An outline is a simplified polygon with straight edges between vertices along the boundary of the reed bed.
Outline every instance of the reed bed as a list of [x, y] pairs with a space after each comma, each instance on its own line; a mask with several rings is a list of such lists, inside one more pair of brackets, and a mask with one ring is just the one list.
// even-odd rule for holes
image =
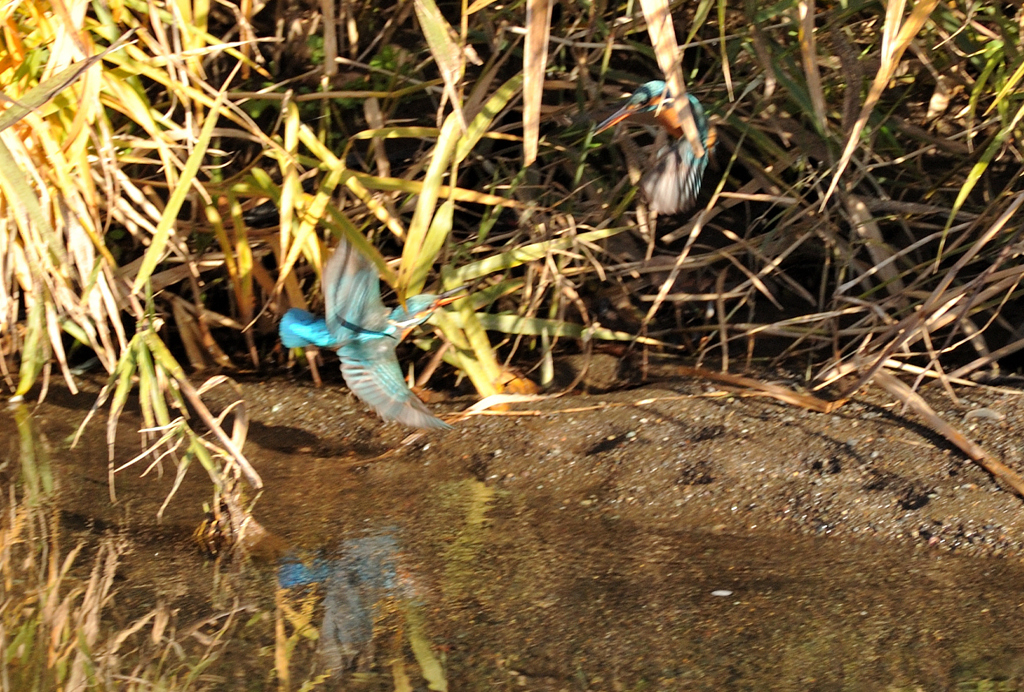
[[[303, 6], [190, 3], [146, 5], [129, 0], [101, 10], [80, 0], [63, 9], [35, 0], [8, 9], [0, 71], [7, 107], [0, 121], [0, 322], [2, 374], [14, 395], [45, 394], [54, 368], [74, 392], [75, 366], [93, 355], [110, 378], [96, 407], [107, 404], [109, 442], [130, 390], [139, 390], [148, 453], [203, 465], [219, 487], [262, 483], [244, 456], [245, 418], [242, 402], [214, 415], [202, 401], [206, 388], [229, 384], [223, 372], [265, 370], [282, 362], [273, 327], [284, 308], [319, 302], [317, 280], [331, 236], [345, 235], [373, 259], [398, 300], [429, 288], [472, 284], [472, 294], [435, 318], [414, 344], [435, 351], [482, 396], [548, 385], [558, 353], [613, 344], [687, 354], [722, 371], [786, 365], [804, 374], [800, 386], [846, 398], [884, 371], [947, 387], [999, 372], [1024, 345], [1020, 310], [1021, 96], [1020, 9], [929, 1], [822, 6], [796, 0], [766, 7], [720, 3], [573, 4], [415, 1], [386, 7], [347, 1]], [[595, 138], [592, 125], [638, 84], [663, 76], [702, 99], [719, 134], [697, 212], [686, 218], [653, 215], [635, 185], [664, 137], [638, 127]], [[250, 223], [254, 208], [268, 199], [276, 211], [268, 225]], [[194, 387], [191, 376], [214, 371], [218, 379]]]

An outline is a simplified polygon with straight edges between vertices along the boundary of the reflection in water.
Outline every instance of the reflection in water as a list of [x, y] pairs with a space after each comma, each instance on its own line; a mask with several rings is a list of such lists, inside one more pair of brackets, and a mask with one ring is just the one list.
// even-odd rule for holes
[[11, 408], [18, 437], [18, 446], [11, 443], [0, 463], [3, 474], [0, 489], [0, 609], [0, 688], [6, 690], [51, 689], [84, 690], [92, 682], [112, 675], [118, 664], [103, 657], [111, 648], [101, 637], [101, 622], [114, 591], [118, 565], [124, 551], [124, 543], [114, 536], [105, 536], [91, 547], [92, 569], [83, 573], [89, 559], [82, 559], [83, 544], [64, 551], [55, 483], [48, 444], [28, 406], [21, 404]]
[[321, 654], [325, 666], [338, 672], [352, 668], [360, 654], [368, 653], [373, 637], [373, 611], [376, 604], [388, 598], [404, 599], [407, 595], [399, 588], [396, 570], [397, 544], [391, 535], [376, 535], [368, 537], [347, 540], [343, 543], [340, 556], [330, 560], [318, 556], [307, 566], [291, 555], [283, 559], [278, 571], [278, 583], [283, 589], [319, 583], [325, 584], [324, 620], [320, 629]]
[[302, 587], [323, 584], [326, 590], [323, 602], [323, 621], [319, 629], [320, 654], [324, 667], [337, 675], [355, 668], [366, 670], [373, 664], [374, 624], [389, 610], [399, 611], [404, 617], [404, 626], [424, 677], [432, 690], [446, 690], [447, 686], [439, 664], [428, 647], [419, 645], [425, 640], [412, 576], [402, 568], [399, 547], [391, 528], [365, 537], [345, 540], [337, 557], [318, 556], [304, 563], [293, 551], [281, 559], [277, 572], [278, 586], [295, 595]]
[[40, 438], [36, 423], [28, 406], [23, 403], [15, 406], [13, 411], [20, 444], [19, 454], [22, 488], [28, 502], [32, 505], [36, 505], [52, 495], [54, 488], [49, 456]]

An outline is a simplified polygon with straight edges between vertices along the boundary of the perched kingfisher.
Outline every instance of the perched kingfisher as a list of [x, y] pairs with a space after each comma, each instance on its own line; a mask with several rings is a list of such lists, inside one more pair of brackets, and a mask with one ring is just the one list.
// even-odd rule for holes
[[398, 343], [416, 326], [426, 321], [435, 310], [456, 300], [465, 286], [438, 295], [422, 294], [407, 298], [405, 307], [399, 306], [388, 312], [381, 299], [378, 270], [365, 256], [342, 239], [323, 271], [326, 319], [315, 317], [307, 311], [293, 308], [286, 312], [279, 325], [280, 342], [287, 348], [314, 346], [335, 350], [340, 358], [343, 377], [353, 393], [376, 410], [383, 419], [421, 428], [450, 428], [448, 424], [433, 416], [426, 406], [406, 385], [395, 352]]
[[655, 120], [676, 140], [660, 153], [653, 169], [644, 174], [640, 184], [648, 199], [651, 210], [664, 214], [682, 213], [691, 209], [699, 193], [703, 174], [716, 139], [714, 128], [710, 126], [703, 107], [692, 94], [687, 94], [689, 102], [704, 150], [704, 155], [697, 158], [682, 129], [679, 113], [664, 81], [656, 80], [644, 84], [630, 96], [625, 105], [597, 126], [594, 134], [602, 132], [630, 117], [653, 113]]

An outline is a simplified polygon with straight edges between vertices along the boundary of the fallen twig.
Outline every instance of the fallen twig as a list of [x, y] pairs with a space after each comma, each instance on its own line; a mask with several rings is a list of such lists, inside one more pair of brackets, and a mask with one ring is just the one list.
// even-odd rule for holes
[[923, 399], [907, 385], [886, 370], [880, 369], [874, 374], [873, 382], [897, 398], [921, 417], [928, 426], [960, 449], [970, 458], [981, 466], [998, 480], [1010, 486], [1019, 496], [1024, 497], [1024, 478], [989, 454], [979, 445], [968, 438], [939, 416]]
[[686, 366], [678, 366], [677, 372], [684, 376], [696, 377], [724, 383], [729, 385], [751, 389], [783, 402], [810, 410], [823, 413], [830, 413], [838, 409], [847, 402], [848, 397], [834, 401], [828, 401], [809, 395], [796, 393], [786, 387], [765, 383], [751, 378], [708, 370], [703, 368]]

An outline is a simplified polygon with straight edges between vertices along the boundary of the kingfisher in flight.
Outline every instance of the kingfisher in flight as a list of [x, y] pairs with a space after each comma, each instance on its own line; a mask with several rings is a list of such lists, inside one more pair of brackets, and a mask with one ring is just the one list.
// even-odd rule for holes
[[645, 173], [640, 183], [652, 210], [662, 214], [674, 214], [689, 211], [694, 205], [700, 190], [703, 175], [716, 140], [715, 130], [709, 123], [703, 107], [692, 94], [686, 94], [705, 152], [700, 158], [696, 156], [682, 129], [679, 110], [664, 80], [646, 82], [630, 96], [625, 105], [598, 125], [594, 134], [602, 132], [631, 117], [641, 120], [653, 114], [655, 121], [662, 126], [675, 141], [660, 153], [653, 169]]
[[318, 318], [304, 310], [294, 308], [287, 311], [279, 324], [280, 341], [287, 348], [314, 346], [335, 350], [340, 358], [342, 374], [351, 391], [360, 399], [371, 406], [386, 421], [397, 421], [412, 427], [446, 429], [452, 427], [433, 415], [426, 406], [408, 387], [403, 377], [395, 352], [397, 345], [412, 329], [426, 321], [436, 309], [459, 299], [465, 286], [439, 294], [420, 294], [408, 298], [404, 305], [389, 311], [384, 305], [381, 297], [378, 271], [370, 261], [343, 238], [324, 268], [323, 281], [326, 317]]

